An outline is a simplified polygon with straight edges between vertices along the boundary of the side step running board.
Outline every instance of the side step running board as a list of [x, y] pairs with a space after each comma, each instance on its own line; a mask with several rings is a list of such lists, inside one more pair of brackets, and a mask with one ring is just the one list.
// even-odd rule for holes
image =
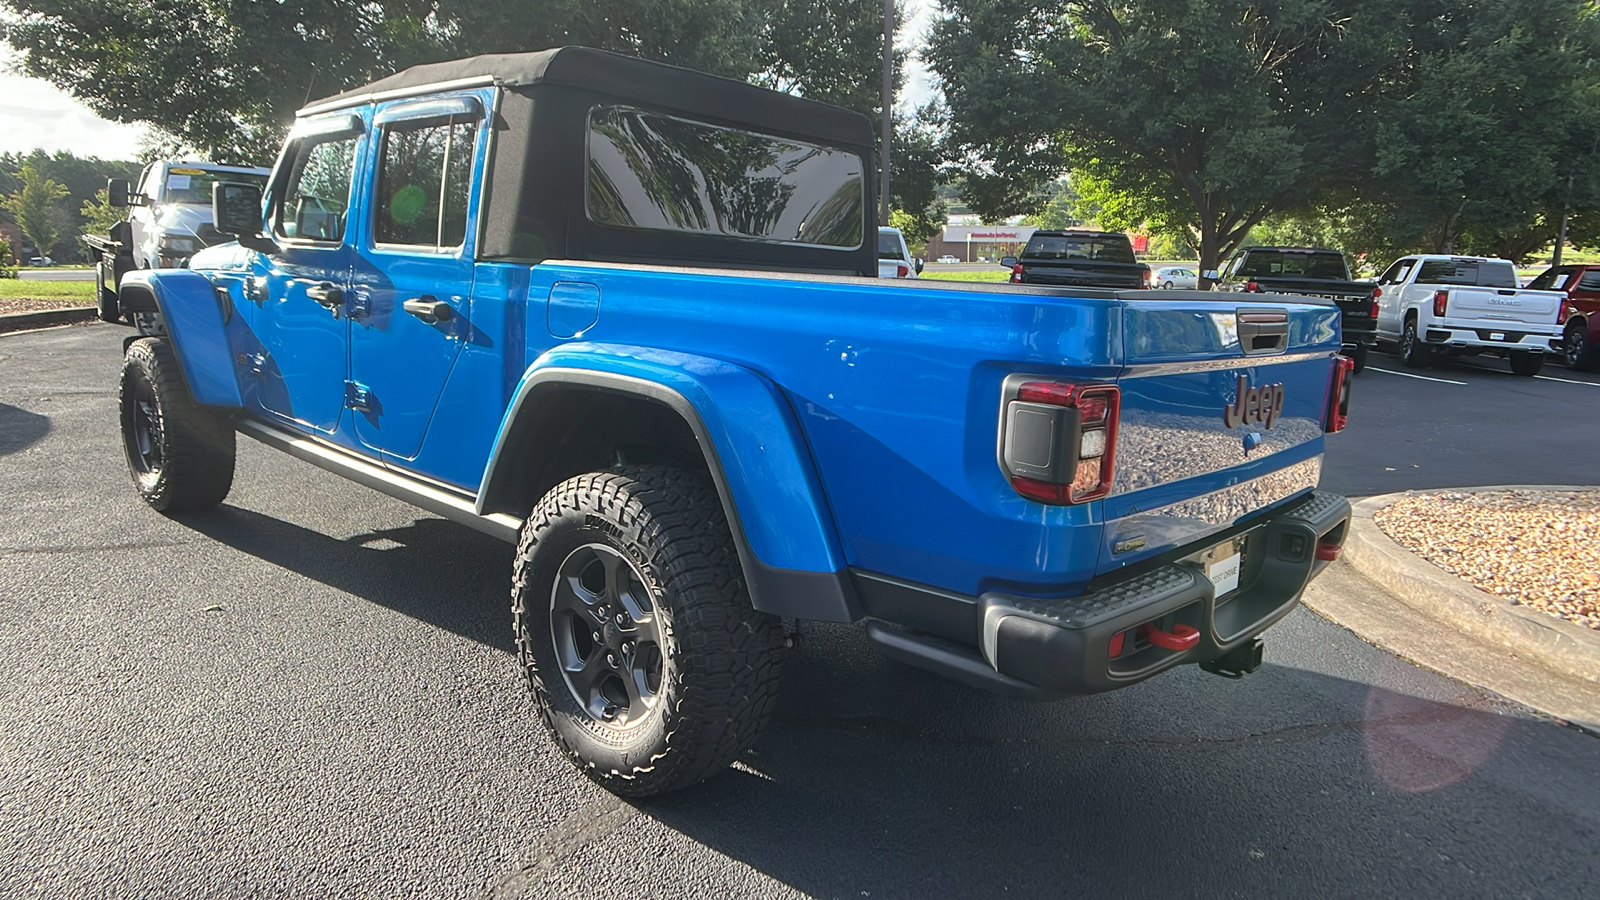
[[239, 418], [233, 423], [238, 432], [276, 449], [385, 494], [512, 544], [519, 541], [523, 520], [501, 513], [478, 515], [471, 497], [437, 487], [310, 438], [283, 431], [253, 420]]

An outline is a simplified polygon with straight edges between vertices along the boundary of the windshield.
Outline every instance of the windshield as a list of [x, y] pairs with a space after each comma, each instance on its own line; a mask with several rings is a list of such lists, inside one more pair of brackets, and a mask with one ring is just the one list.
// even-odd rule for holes
[[878, 238], [878, 259], [900, 260], [904, 258], [901, 246], [901, 239], [898, 234], [891, 232], [880, 232]]
[[212, 186], [219, 182], [251, 184], [265, 191], [268, 176], [251, 173], [214, 171], [190, 167], [176, 167], [168, 170], [161, 202], [168, 203], [210, 206], [212, 199]]
[[1304, 277], [1314, 279], [1349, 280], [1348, 270], [1341, 254], [1330, 251], [1280, 251], [1250, 250], [1237, 275], [1245, 277]]
[[1131, 243], [1124, 235], [1036, 235], [1029, 240], [1022, 254], [1024, 259], [1043, 259], [1047, 260], [1076, 259], [1130, 263], [1136, 262]]
[[1515, 270], [1511, 263], [1505, 261], [1462, 259], [1424, 261], [1415, 282], [1419, 284], [1442, 284], [1499, 288], [1516, 288], [1520, 286]]

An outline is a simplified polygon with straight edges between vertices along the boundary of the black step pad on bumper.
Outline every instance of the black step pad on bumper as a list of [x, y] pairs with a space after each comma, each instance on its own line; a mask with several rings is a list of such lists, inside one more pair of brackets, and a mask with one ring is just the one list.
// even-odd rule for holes
[[[875, 622], [868, 625], [868, 637], [885, 655], [997, 692], [1040, 699], [1109, 690], [1133, 684], [1176, 665], [1210, 661], [1255, 638], [1294, 608], [1306, 584], [1329, 562], [1317, 552], [1342, 546], [1351, 510], [1346, 498], [1320, 491], [1289, 508], [1268, 514], [1235, 537], [1245, 541], [1241, 586], [1218, 602], [1199, 562], [1188, 556], [1069, 598], [1033, 598], [990, 592], [977, 599], [978, 620], [972, 646]], [[1169, 649], [1141, 640], [1141, 625], [1168, 633], [1193, 629], [1199, 634], [1186, 649]], [[1188, 548], [1195, 555], [1216, 543], [1210, 538]], [[1121, 650], [1112, 655], [1113, 640]]]

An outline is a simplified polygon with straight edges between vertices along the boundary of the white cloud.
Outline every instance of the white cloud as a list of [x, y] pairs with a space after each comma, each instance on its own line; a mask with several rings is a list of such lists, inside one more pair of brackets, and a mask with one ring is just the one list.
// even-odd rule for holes
[[907, 79], [896, 104], [897, 109], [910, 111], [928, 102], [935, 94], [932, 74], [920, 54], [926, 48], [925, 39], [937, 8], [937, 0], [908, 0], [905, 4], [906, 22], [902, 24], [896, 39], [900, 47], [912, 50], [906, 69]]
[[8, 49], [0, 49], [0, 152], [29, 152], [37, 148], [52, 152], [65, 149], [79, 156], [96, 156], [106, 159], [131, 159], [136, 156], [139, 144], [146, 132], [145, 126], [114, 123], [100, 118], [81, 103], [47, 82], [9, 73], [15, 54]]

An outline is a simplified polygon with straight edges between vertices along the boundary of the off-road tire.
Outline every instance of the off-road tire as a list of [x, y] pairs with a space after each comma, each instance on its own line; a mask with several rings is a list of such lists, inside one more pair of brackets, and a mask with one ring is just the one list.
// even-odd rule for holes
[[1364, 344], [1356, 344], [1348, 354], [1353, 364], [1353, 372], [1358, 373], [1364, 370], [1367, 364], [1370, 348]]
[[97, 305], [97, 317], [108, 323], [118, 324], [122, 321], [118, 298], [114, 283], [109, 289], [105, 282], [106, 268], [104, 262], [96, 263], [95, 270]]
[[125, 356], [118, 396], [123, 439], [129, 470], [141, 498], [158, 512], [173, 513], [217, 506], [228, 494], [233, 481], [236, 452], [235, 432], [225, 417], [194, 402], [182, 378], [179, 365], [167, 340], [160, 338], [142, 338], [131, 343]]
[[1587, 324], [1583, 322], [1572, 322], [1564, 335], [1563, 346], [1563, 356], [1568, 366], [1578, 371], [1600, 371], [1600, 348], [1588, 339], [1588, 331]]
[[1541, 352], [1514, 352], [1509, 355], [1510, 368], [1515, 375], [1527, 377], [1535, 376], [1541, 371], [1545, 355]]
[[1400, 353], [1404, 366], [1415, 368], [1423, 368], [1433, 365], [1437, 358], [1435, 351], [1423, 342], [1417, 330], [1417, 319], [1411, 316], [1405, 322], [1400, 345]]
[[[512, 586], [513, 628], [521, 664], [540, 716], [558, 746], [584, 774], [613, 793], [631, 797], [652, 796], [693, 784], [724, 770], [755, 741], [774, 708], [785, 639], [779, 618], [752, 609], [732, 536], [715, 488], [703, 474], [661, 466], [630, 466], [573, 477], [551, 489], [526, 518], [516, 558]], [[573, 691], [570, 668], [562, 670], [552, 621], [571, 612], [553, 612], [556, 578], [567, 559], [596, 545], [620, 552], [650, 595], [659, 636], [659, 686], [647, 714], [623, 728], [601, 719]]]

